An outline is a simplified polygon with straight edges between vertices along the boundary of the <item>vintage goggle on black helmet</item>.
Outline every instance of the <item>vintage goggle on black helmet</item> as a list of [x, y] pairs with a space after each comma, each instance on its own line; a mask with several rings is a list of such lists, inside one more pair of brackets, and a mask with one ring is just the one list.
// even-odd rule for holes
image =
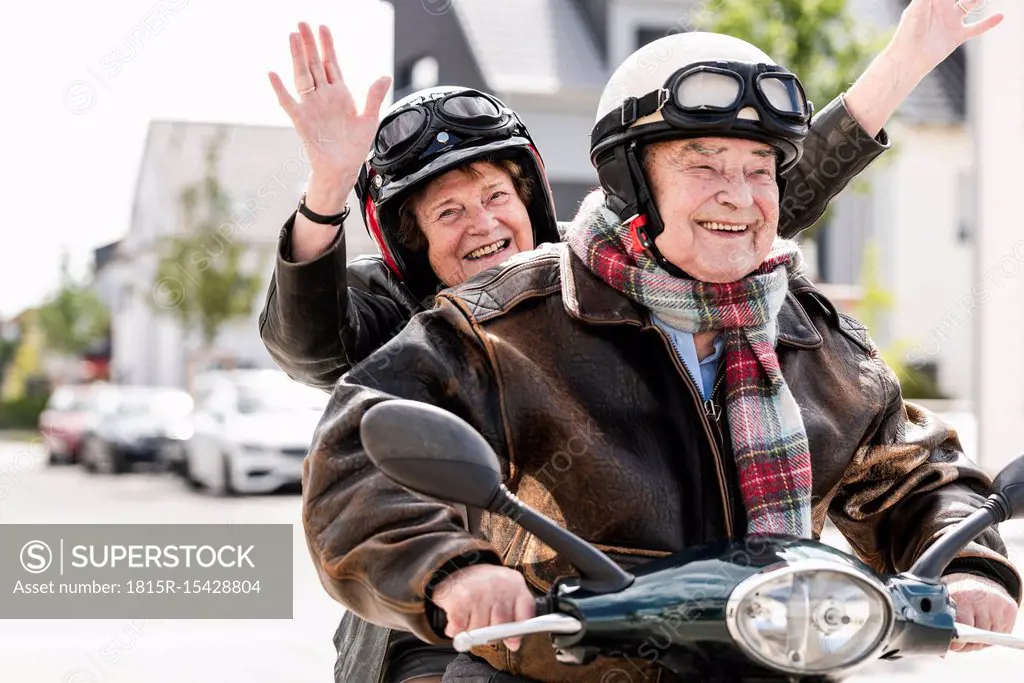
[[420, 298], [433, 294], [441, 284], [431, 268], [425, 252], [409, 250], [398, 239], [399, 222], [398, 210], [406, 197], [439, 175], [484, 158], [515, 160], [532, 180], [533, 192], [527, 208], [533, 228], [535, 246], [541, 243], [559, 241], [554, 205], [542, 160], [525, 126], [515, 113], [494, 96], [469, 88], [449, 86], [428, 89], [414, 93], [394, 104], [381, 120], [371, 151], [361, 170], [356, 189], [367, 230], [379, 249], [387, 267]]
[[676, 275], [685, 275], [658, 254], [654, 241], [664, 228], [641, 165], [642, 148], [646, 145], [665, 140], [702, 137], [730, 137], [754, 140], [771, 145], [779, 152], [778, 175], [781, 197], [786, 188], [782, 175], [799, 161], [814, 109], [797, 77], [772, 61], [769, 56], [751, 44], [731, 36], [700, 32], [670, 35], [646, 45], [624, 61], [611, 78], [602, 95], [591, 137], [591, 158], [607, 196], [608, 205], [629, 225], [639, 243], [649, 250], [663, 268]]

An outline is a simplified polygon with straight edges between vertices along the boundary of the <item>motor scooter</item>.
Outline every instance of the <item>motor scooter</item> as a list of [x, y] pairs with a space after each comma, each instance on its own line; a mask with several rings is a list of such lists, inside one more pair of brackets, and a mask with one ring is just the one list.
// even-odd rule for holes
[[523, 503], [504, 486], [496, 454], [481, 435], [457, 415], [425, 403], [395, 399], [371, 407], [361, 421], [361, 437], [370, 458], [387, 477], [416, 492], [508, 517], [551, 547], [575, 567], [579, 575], [558, 579], [538, 602], [537, 617], [463, 632], [454, 637], [455, 650], [466, 652], [475, 646], [528, 634], [549, 633], [558, 661], [569, 664], [590, 663], [598, 654], [653, 661], [686, 680], [820, 682], [841, 680], [871, 662], [913, 656], [944, 656], [954, 641], [1024, 649], [1024, 639], [955, 623], [955, 606], [940, 575], [961, 549], [991, 525], [1024, 515], [1024, 455], [1000, 472], [984, 505], [927, 549], [907, 572], [882, 576], [859, 559], [815, 540], [779, 535], [765, 535], [689, 549], [626, 571], [595, 547]]

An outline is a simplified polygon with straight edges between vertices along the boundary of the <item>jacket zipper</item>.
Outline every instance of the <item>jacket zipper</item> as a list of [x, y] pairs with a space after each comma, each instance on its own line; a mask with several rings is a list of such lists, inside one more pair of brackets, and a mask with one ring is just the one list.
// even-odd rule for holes
[[[702, 401], [702, 395], [697, 388], [697, 384], [689, 370], [682, 363], [676, 346], [671, 338], [656, 325], [650, 326], [666, 341], [672, 352], [672, 358], [676, 368], [684, 378], [693, 398], [700, 408], [700, 419], [714, 456], [721, 497], [725, 518], [727, 538], [733, 538], [733, 523], [731, 510], [726, 490], [726, 480], [724, 468], [718, 446], [719, 441], [712, 433], [709, 418], [708, 403], [713, 411], [717, 407], [713, 402], [717, 389], [726, 373], [720, 371], [718, 380], [709, 401]], [[715, 421], [717, 426], [717, 411]]]
[[[718, 369], [716, 381], [714, 385], [709, 399], [702, 399], [702, 403], [705, 415], [714, 419], [715, 424], [719, 426], [719, 421], [721, 414], [721, 407], [714, 402], [715, 397], [721, 384], [724, 379], [725, 375], [720, 364]], [[686, 373], [693, 382], [695, 387], [698, 386], [697, 378], [693, 376], [692, 371], [684, 365]], [[677, 355], [681, 355], [674, 339], [669, 335], [669, 342]], [[703, 386], [702, 380], [698, 385]], [[700, 393], [701, 397], [704, 394]]]
[[[705, 404], [711, 403], [711, 409], [714, 414], [713, 427], [718, 439], [716, 442], [724, 448], [725, 440], [722, 427], [720, 420], [723, 408], [720, 404], [714, 403], [715, 399], [719, 392], [720, 387], [725, 378], [726, 374], [724, 356], [719, 364], [718, 371], [718, 376], [711, 394], [711, 398]], [[728, 488], [726, 485], [726, 503], [730, 510], [733, 510], [733, 504], [729, 497]]]

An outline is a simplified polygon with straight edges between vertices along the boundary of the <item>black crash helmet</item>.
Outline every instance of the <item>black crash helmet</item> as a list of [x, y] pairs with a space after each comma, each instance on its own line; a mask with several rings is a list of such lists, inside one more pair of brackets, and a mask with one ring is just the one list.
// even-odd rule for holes
[[481, 158], [509, 158], [517, 162], [532, 181], [533, 191], [528, 208], [535, 244], [559, 241], [553, 198], [541, 158], [528, 131], [516, 113], [494, 96], [470, 88], [446, 86], [417, 91], [392, 105], [381, 120], [371, 151], [361, 170], [356, 189], [367, 230], [378, 247], [387, 266], [419, 299], [437, 292], [442, 284], [431, 268], [425, 251], [410, 250], [398, 240], [399, 224], [398, 210], [407, 196], [437, 176]]

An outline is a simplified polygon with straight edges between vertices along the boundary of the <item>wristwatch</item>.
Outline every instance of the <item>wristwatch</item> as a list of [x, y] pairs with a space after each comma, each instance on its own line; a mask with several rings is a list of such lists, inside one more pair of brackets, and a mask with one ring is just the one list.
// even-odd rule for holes
[[306, 193], [303, 193], [298, 206], [298, 212], [313, 222], [319, 224], [337, 226], [342, 225], [344, 221], [350, 213], [350, 207], [347, 202], [342, 212], [334, 215], [323, 215], [312, 211], [306, 204]]

